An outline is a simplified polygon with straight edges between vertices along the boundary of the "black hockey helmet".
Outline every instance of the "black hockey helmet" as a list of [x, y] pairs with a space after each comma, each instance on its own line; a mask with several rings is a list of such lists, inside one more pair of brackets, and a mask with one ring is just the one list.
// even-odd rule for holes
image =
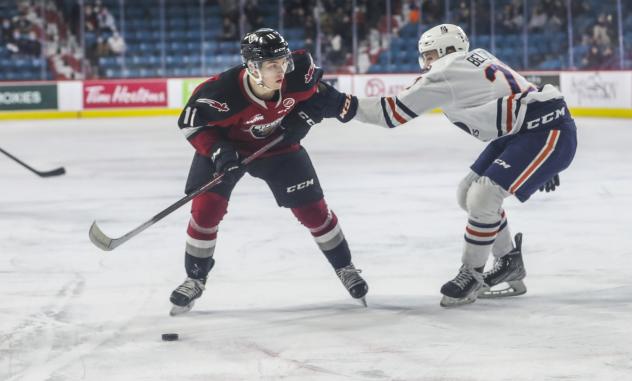
[[279, 58], [290, 55], [291, 53], [288, 47], [288, 43], [276, 30], [269, 28], [262, 28], [253, 32], [247, 33], [243, 38], [241, 42], [241, 53], [242, 59], [245, 63], [250, 60], [255, 61], [261, 61]]

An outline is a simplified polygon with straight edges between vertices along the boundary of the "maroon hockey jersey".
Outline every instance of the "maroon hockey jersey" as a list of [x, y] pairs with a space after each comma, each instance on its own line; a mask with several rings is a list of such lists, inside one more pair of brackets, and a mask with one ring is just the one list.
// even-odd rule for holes
[[[257, 98], [250, 88], [246, 69], [241, 66], [237, 66], [210, 78], [195, 89], [179, 118], [178, 125], [189, 141], [201, 155], [209, 156], [213, 145], [221, 139], [230, 142], [241, 155], [248, 156], [281, 134], [280, 124], [282, 120], [297, 104], [310, 98], [316, 91], [318, 83], [322, 75], [322, 69], [316, 68], [310, 53], [301, 50], [292, 53], [295, 69], [285, 76], [278, 98], [273, 101], [267, 101]], [[299, 144], [287, 145], [280, 144], [266, 153], [262, 157], [299, 150]]]

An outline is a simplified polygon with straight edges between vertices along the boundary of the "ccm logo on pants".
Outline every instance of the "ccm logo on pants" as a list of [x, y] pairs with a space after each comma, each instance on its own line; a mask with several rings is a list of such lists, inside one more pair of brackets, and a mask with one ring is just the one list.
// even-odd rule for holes
[[295, 192], [297, 190], [301, 190], [313, 185], [314, 185], [314, 179], [309, 179], [309, 180], [302, 182], [298, 184], [287, 187], [286, 192], [289, 193]]

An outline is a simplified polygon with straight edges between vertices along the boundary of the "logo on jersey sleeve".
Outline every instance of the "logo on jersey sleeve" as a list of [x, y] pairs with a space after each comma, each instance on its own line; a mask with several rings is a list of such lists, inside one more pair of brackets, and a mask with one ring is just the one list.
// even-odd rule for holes
[[310, 60], [310, 65], [304, 77], [305, 77], [305, 83], [307, 84], [311, 82], [312, 80], [315, 69], [315, 65], [312, 57], [308, 53], [308, 56]]
[[202, 103], [206, 104], [215, 109], [216, 109], [221, 112], [225, 112], [229, 111], [229, 107], [228, 107], [227, 103], [222, 103], [216, 100], [212, 99], [205, 98], [201, 98], [196, 100], [196, 102]]

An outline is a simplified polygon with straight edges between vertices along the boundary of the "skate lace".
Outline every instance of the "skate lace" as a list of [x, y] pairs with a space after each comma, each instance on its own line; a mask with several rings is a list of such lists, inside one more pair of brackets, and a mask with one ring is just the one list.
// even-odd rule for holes
[[346, 288], [350, 288], [362, 281], [358, 274], [362, 272], [362, 270], [352, 267], [349, 266], [336, 270], [338, 276]]
[[493, 275], [498, 273], [502, 271], [504, 266], [504, 260], [505, 260], [502, 256], [501, 258], [497, 258], [494, 260], [494, 264], [492, 268], [489, 272], [490, 275]]
[[461, 289], [465, 289], [470, 281], [472, 280], [472, 276], [469, 271], [470, 270], [461, 270], [457, 276], [453, 279], [453, 282], [458, 285]]
[[188, 279], [176, 289], [176, 292], [186, 295], [190, 297], [200, 290], [203, 290], [203, 286], [200, 286], [196, 281], [189, 279]]

